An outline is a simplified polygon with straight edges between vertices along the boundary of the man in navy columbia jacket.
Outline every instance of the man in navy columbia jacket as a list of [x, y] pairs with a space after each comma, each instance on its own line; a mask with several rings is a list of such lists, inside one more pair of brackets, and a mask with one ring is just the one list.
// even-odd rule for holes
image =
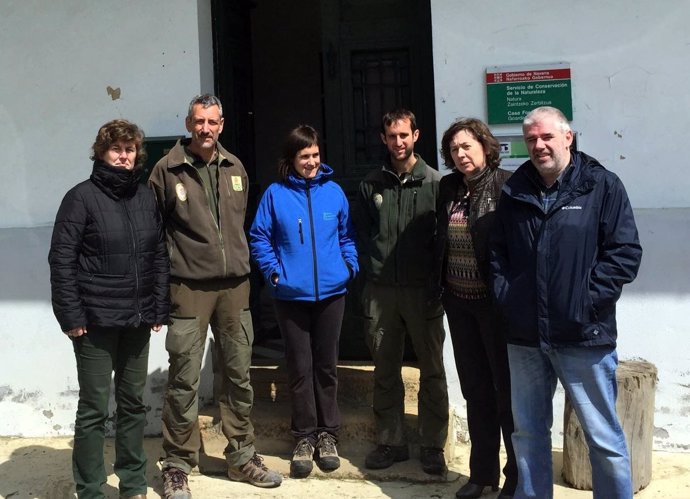
[[519, 482], [514, 498], [553, 498], [550, 428], [553, 420], [552, 399], [559, 379], [572, 402], [588, 442], [593, 473], [594, 498], [632, 499], [630, 464], [624, 436], [615, 409], [616, 396], [617, 338], [615, 307], [624, 285], [636, 277], [642, 253], [632, 210], [622, 182], [595, 159], [583, 153], [569, 151], [574, 137], [566, 118], [556, 108], [542, 107], [530, 112], [523, 121], [523, 132], [530, 157], [505, 184], [497, 212], [498, 221], [492, 244], [492, 270], [496, 300], [508, 322], [508, 348], [512, 385], [512, 400], [515, 430], [512, 438], [519, 466]]

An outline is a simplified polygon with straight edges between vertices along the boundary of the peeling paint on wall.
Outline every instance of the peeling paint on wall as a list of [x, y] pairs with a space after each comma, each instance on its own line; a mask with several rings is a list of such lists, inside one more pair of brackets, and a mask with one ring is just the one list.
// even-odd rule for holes
[[4, 400], [6, 398], [12, 395], [13, 391], [12, 391], [11, 387], [10, 387], [6, 385], [2, 385], [1, 387], [0, 385], [0, 402]]
[[29, 392], [22, 390], [11, 398], [12, 401], [18, 403], [24, 403], [39, 400], [43, 393], [39, 391]]
[[121, 94], [121, 90], [118, 86], [117, 88], [113, 88], [107, 85], [106, 89], [107, 93], [111, 98], [112, 100], [116, 100], [120, 98]]

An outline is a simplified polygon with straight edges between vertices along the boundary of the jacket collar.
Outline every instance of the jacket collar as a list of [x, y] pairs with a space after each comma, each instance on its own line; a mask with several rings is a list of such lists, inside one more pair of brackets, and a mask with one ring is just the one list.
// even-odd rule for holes
[[295, 188], [304, 189], [308, 185], [317, 185], [322, 184], [329, 180], [333, 172], [332, 168], [324, 163], [321, 163], [318, 173], [313, 179], [308, 180], [292, 172], [287, 177], [285, 180], [286, 184]]
[[[567, 203], [574, 197], [592, 189], [596, 181], [596, 173], [604, 168], [596, 159], [582, 152], [576, 152], [571, 155], [572, 171], [564, 176], [558, 201], [552, 207], [550, 211]], [[510, 178], [505, 183], [503, 190], [510, 197], [534, 204], [540, 204], [539, 195], [542, 184], [539, 180], [538, 172], [530, 160], [522, 164]]]
[[[167, 168], [174, 168], [184, 164], [191, 164], [184, 148], [191, 142], [191, 138], [184, 138], [177, 141], [177, 142], [170, 151], [167, 157], [168, 159]], [[219, 166], [229, 166], [234, 164], [232, 154], [225, 150], [221, 144], [217, 141], [216, 145], [218, 153], [220, 157]]]
[[393, 175], [402, 183], [409, 181], [423, 180], [426, 176], [426, 163], [417, 153], [413, 153], [416, 160], [411, 170], [402, 177], [396, 172], [392, 166], [389, 155], [386, 156], [382, 169], [383, 171]]
[[92, 173], [90, 177], [91, 181], [108, 196], [114, 199], [118, 199], [130, 197], [135, 193], [143, 171], [140, 167], [132, 170], [111, 166], [101, 161], [95, 160], [93, 166]]

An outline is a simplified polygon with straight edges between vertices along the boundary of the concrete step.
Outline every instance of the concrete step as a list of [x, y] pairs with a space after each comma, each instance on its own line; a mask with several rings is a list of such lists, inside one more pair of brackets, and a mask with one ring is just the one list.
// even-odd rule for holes
[[[371, 405], [373, 385], [373, 366], [364, 363], [342, 365], [338, 367], [339, 385], [339, 403], [342, 419], [338, 448], [341, 459], [341, 468], [328, 474], [332, 477], [345, 478], [387, 480], [406, 480], [416, 482], [434, 482], [458, 479], [452, 472], [443, 477], [428, 475], [422, 471], [418, 460], [419, 452], [419, 439], [417, 431], [417, 395], [419, 384], [419, 370], [411, 366], [405, 366], [401, 372], [406, 390], [405, 417], [406, 436], [410, 446], [411, 460], [397, 464], [386, 470], [368, 470], [363, 467], [366, 454], [375, 448], [376, 438], [375, 425]], [[255, 401], [252, 413], [252, 420], [255, 430], [257, 450], [265, 457], [267, 465], [274, 468], [287, 476], [289, 472], [289, 463], [294, 444], [290, 431], [290, 406], [286, 372], [283, 365], [252, 367], [251, 376], [255, 394]], [[203, 445], [203, 452], [199, 468], [202, 473], [224, 475], [226, 471], [223, 451], [227, 443], [222, 433], [218, 408], [213, 406], [202, 409], [199, 419]], [[455, 457], [455, 414], [450, 414], [449, 438], [445, 448], [446, 460], [451, 463]], [[315, 466], [313, 476], [327, 475]]]
[[[338, 370], [338, 392], [339, 402], [342, 404], [371, 406], [373, 398], [373, 388], [374, 384], [373, 373], [373, 364], [364, 362], [339, 363]], [[265, 399], [279, 402], [290, 397], [287, 381], [287, 374], [284, 362], [267, 365], [256, 365], [251, 368], [251, 379], [254, 390], [255, 400]], [[406, 395], [406, 403], [412, 403], [416, 404], [419, 387], [419, 371], [416, 367], [405, 365], [401, 372]]]

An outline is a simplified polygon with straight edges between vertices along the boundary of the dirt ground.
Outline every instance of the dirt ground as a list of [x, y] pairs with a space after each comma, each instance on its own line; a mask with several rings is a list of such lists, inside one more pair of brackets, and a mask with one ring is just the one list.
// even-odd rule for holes
[[[232, 482], [221, 476], [191, 475], [190, 486], [195, 499], [210, 498], [297, 498], [301, 497], [349, 499], [397, 498], [402, 499], [441, 498], [454, 498], [455, 491], [467, 480], [468, 446], [451, 465], [447, 480], [427, 483], [413, 483], [401, 481], [379, 481], [325, 478], [321, 475], [303, 480], [285, 479], [280, 488], [266, 490]], [[60, 499], [75, 497], [71, 476], [71, 438], [30, 439], [0, 438], [0, 497], [16, 499], [34, 498], [43, 499]], [[669, 453], [655, 452], [653, 456], [653, 477], [651, 483], [635, 496], [639, 499], [690, 499], [690, 453]], [[160, 497], [161, 481], [156, 459], [160, 454], [160, 439], [146, 439], [146, 448], [149, 459], [149, 499]], [[554, 458], [556, 499], [583, 499], [592, 497], [591, 492], [574, 490], [566, 486], [560, 476], [562, 453], [555, 449]], [[112, 471], [112, 440], [106, 441], [106, 461], [110, 469], [105, 493], [108, 499], [117, 499], [117, 478]], [[274, 456], [268, 464], [279, 469], [286, 469], [286, 460]], [[486, 499], [495, 499], [497, 492], [481, 496]]]

